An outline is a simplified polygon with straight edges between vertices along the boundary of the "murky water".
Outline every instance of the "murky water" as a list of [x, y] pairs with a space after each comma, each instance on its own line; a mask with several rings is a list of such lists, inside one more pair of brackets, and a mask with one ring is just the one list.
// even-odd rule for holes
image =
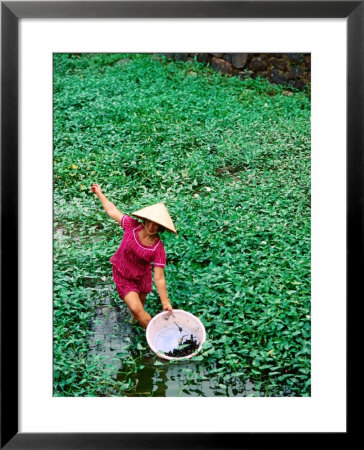
[[[244, 384], [238, 379], [235, 385], [223, 385], [217, 382], [215, 378], [208, 373], [201, 362], [194, 362], [193, 359], [186, 361], [173, 361], [173, 363], [158, 358], [160, 364], [155, 365], [156, 358], [149, 348], [145, 339], [145, 349], [144, 354], [138, 365], [140, 368], [137, 372], [130, 375], [136, 387], [127, 394], [131, 396], [175, 397], [180, 396], [248, 396], [255, 395], [254, 386], [249, 382]], [[129, 311], [123, 304], [117, 307], [111, 306], [110, 301], [111, 295], [104, 295], [112, 290], [114, 286], [102, 287], [102, 296], [104, 303], [95, 306], [95, 315], [93, 325], [94, 336], [90, 344], [93, 353], [103, 356], [106, 364], [110, 364], [114, 358], [121, 358], [116, 354], [121, 353], [134, 357], [128, 347], [133, 344], [138, 325], [131, 324], [131, 316]], [[120, 373], [120, 380], [124, 379], [124, 374]]]
[[[200, 396], [208, 397], [213, 396], [248, 396], [254, 393], [253, 386], [249, 383], [243, 386], [242, 383], [234, 387], [230, 386], [222, 387], [217, 385], [213, 379], [209, 379], [200, 369], [201, 364], [195, 363], [191, 360], [183, 363], [179, 362], [170, 363], [161, 361], [162, 365], [154, 366], [155, 358], [151, 355], [145, 357], [142, 361], [144, 367], [137, 373], [132, 376], [133, 380], [137, 382], [135, 390], [128, 395], [133, 396], [153, 396], [157, 397]], [[196, 374], [206, 379], [196, 380]]]

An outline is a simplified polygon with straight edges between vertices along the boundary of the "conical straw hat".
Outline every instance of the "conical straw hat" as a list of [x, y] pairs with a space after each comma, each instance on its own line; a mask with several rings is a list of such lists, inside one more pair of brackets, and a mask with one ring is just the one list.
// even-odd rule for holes
[[132, 213], [132, 215], [143, 219], [147, 219], [152, 221], [164, 227], [169, 231], [177, 233], [172, 220], [164, 203], [158, 203], [153, 205], [152, 205], [139, 210]]

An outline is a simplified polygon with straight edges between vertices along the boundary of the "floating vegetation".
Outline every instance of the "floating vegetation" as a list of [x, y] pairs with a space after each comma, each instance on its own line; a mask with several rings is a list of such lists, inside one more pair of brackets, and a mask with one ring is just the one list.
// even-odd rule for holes
[[[53, 290], [54, 396], [86, 396], [129, 395], [143, 369], [143, 357], [153, 357], [159, 363], [149, 368], [156, 387], [168, 367], [178, 367], [180, 379], [190, 386], [200, 377], [214, 391], [221, 390], [221, 395], [229, 395], [226, 386], [245, 386], [248, 379], [258, 396], [309, 396], [311, 373], [311, 211], [311, 105], [309, 91], [291, 89], [292, 95], [286, 95], [286, 88], [262, 79], [228, 77], [197, 61], [170, 61], [162, 55], [134, 54], [80, 54], [54, 53], [53, 165], [54, 207]], [[107, 196], [121, 211], [128, 213], [157, 202], [167, 202], [179, 234], [163, 233], [168, 263], [165, 269], [169, 296], [173, 307], [197, 315], [204, 324], [208, 338], [200, 354], [180, 366], [174, 361], [165, 365], [148, 352], [144, 329], [135, 325], [130, 330], [130, 347], [126, 348], [96, 323], [104, 316], [96, 313], [105, 303], [123, 313], [126, 307], [113, 287], [110, 259], [120, 244], [124, 232], [103, 211], [90, 188], [91, 182], [98, 182]], [[161, 304], [155, 286], [147, 298], [146, 308], [152, 317], [161, 311]], [[94, 349], [111, 348], [112, 359]], [[117, 322], [121, 329], [127, 325]]]

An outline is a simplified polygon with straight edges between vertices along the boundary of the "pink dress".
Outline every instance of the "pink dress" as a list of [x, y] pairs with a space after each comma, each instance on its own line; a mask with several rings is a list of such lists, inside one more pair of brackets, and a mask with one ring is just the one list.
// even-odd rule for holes
[[139, 293], [147, 293], [152, 291], [152, 265], [165, 268], [166, 260], [165, 250], [162, 242], [159, 237], [152, 246], [148, 246], [142, 243], [137, 233], [143, 228], [143, 224], [132, 218], [130, 216], [124, 215], [121, 221], [121, 225], [125, 232], [120, 247], [110, 259], [113, 266], [113, 277], [119, 296], [123, 299], [126, 294], [132, 291]]

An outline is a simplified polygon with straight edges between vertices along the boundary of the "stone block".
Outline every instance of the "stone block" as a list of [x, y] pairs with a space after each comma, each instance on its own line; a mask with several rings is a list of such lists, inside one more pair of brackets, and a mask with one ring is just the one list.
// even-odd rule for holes
[[197, 54], [197, 59], [198, 61], [203, 63], [207, 63], [211, 62], [211, 56], [209, 54], [205, 53], [201, 53]]
[[232, 65], [228, 62], [223, 59], [217, 58], [218, 57], [213, 57], [212, 60], [212, 68], [226, 74], [232, 74], [233, 70], [232, 69]]
[[288, 83], [298, 89], [303, 89], [305, 87], [305, 83], [301, 80], [293, 80]]
[[297, 62], [295, 63], [301, 62], [303, 58], [303, 54], [299, 53], [288, 53], [288, 58], [293, 62]]
[[247, 62], [248, 57], [248, 53], [236, 53], [232, 55], [232, 62], [233, 66], [239, 69], [240, 69], [244, 68]]
[[223, 55], [223, 59], [228, 62], [231, 63], [232, 61], [232, 54], [230, 53], [226, 53]]
[[287, 63], [282, 59], [274, 58], [272, 61], [273, 65], [280, 70], [285, 71], [287, 70]]
[[271, 81], [278, 84], [286, 84], [287, 81], [286, 80], [284, 72], [282, 72], [275, 68], [273, 68], [271, 72]]
[[299, 78], [303, 74], [302, 70], [298, 67], [291, 67], [289, 71], [286, 74], [286, 78], [287, 80], [291, 80]]
[[175, 59], [181, 61], [187, 61], [188, 57], [188, 54], [186, 53], [176, 53], [174, 56]]
[[265, 71], [267, 68], [267, 64], [264, 62], [263, 61], [261, 57], [253, 57], [248, 66], [250, 70], [255, 71], [253, 72]]

